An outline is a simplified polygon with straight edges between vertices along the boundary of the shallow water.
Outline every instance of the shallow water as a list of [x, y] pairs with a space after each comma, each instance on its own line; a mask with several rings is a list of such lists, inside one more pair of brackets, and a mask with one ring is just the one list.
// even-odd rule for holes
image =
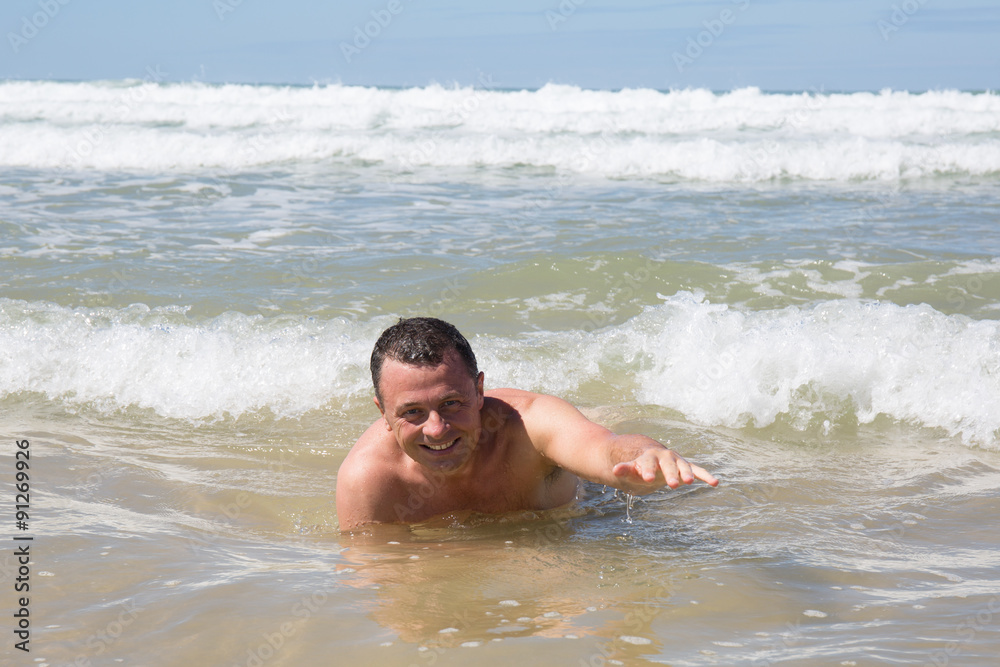
[[[14, 478], [16, 441], [30, 441], [30, 587], [31, 654], [14, 649], [12, 616], [0, 654], [20, 665], [306, 665], [352, 664], [990, 665], [1000, 651], [1000, 550], [989, 520], [1000, 484], [1000, 117], [995, 94], [791, 95], [576, 91], [408, 90], [22, 83], [0, 85], [0, 434], [0, 472]], [[375, 415], [366, 367], [373, 341], [398, 315], [434, 314], [455, 322], [472, 340], [489, 386], [514, 386], [562, 395], [617, 432], [646, 432], [710, 469], [723, 483], [631, 499], [591, 484], [573, 507], [543, 515], [447, 516], [417, 527], [340, 535], [334, 505], [337, 467]], [[0, 563], [5, 605], [15, 609], [17, 565], [11, 533]]]
[[725, 482], [717, 489], [699, 488], [627, 501], [611, 492], [590, 485], [576, 508], [546, 516], [448, 516], [409, 531], [386, 529], [351, 538], [337, 534], [331, 499], [343, 447], [326, 440], [327, 425], [316, 419], [290, 424], [165, 428], [143, 419], [47, 416], [24, 405], [30, 419], [4, 429], [31, 439], [39, 490], [36, 497], [33, 647], [48, 664], [69, 664], [81, 657], [95, 664], [258, 664], [344, 664], [553, 664], [779, 664], [934, 664], [935, 655], [952, 647], [956, 664], [988, 664], [997, 647], [991, 627], [997, 610], [998, 551], [992, 526], [981, 518], [995, 506], [1000, 464], [997, 454], [887, 423], [828, 437], [774, 428], [742, 433], [694, 426], [638, 409], [617, 411], [613, 426], [658, 437], [714, 470]]

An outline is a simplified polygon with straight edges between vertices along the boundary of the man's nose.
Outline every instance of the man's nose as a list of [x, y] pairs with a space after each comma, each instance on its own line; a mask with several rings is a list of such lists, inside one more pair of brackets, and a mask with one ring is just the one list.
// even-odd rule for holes
[[430, 411], [423, 427], [424, 434], [431, 438], [437, 438], [445, 434], [448, 429], [448, 424], [437, 411]]

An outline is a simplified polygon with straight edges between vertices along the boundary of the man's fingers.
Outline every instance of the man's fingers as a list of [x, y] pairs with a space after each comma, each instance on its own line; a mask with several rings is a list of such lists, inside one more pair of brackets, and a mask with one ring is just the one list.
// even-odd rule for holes
[[618, 478], [635, 477], [647, 484], [655, 483], [661, 473], [665, 485], [672, 489], [676, 489], [682, 484], [691, 484], [697, 479], [703, 481], [713, 487], [718, 485], [719, 480], [699, 466], [691, 464], [681, 457], [675, 454], [669, 458], [663, 459], [651, 454], [644, 454], [637, 459], [616, 464], [611, 471]]
[[636, 461], [629, 461], [627, 462], [622, 462], [617, 464], [613, 467], [612, 472], [616, 477], [624, 477], [633, 474], [638, 474], [636, 467]]
[[694, 480], [694, 476], [692, 472], [692, 465], [682, 458], [679, 458], [676, 465], [680, 479], [685, 484], [691, 484]]
[[655, 461], [653, 466], [643, 464], [642, 458], [635, 460], [616, 464], [612, 470], [613, 474], [618, 477], [622, 477], [633, 476], [638, 478], [643, 482], [648, 483], [656, 481], [656, 472]]
[[661, 466], [667, 485], [672, 489], [678, 488], [681, 483], [689, 485], [697, 479], [701, 480], [713, 487], [718, 485], [719, 480], [699, 466], [689, 463], [685, 458], [675, 455], [669, 462], [665, 461]]
[[656, 481], [659, 467], [659, 462], [655, 455], [647, 453], [641, 456], [637, 461], [637, 469], [643, 481], [647, 483], [651, 483]]
[[718, 479], [704, 469], [692, 464], [691, 469], [695, 477], [714, 487], [718, 485], [719, 481]]

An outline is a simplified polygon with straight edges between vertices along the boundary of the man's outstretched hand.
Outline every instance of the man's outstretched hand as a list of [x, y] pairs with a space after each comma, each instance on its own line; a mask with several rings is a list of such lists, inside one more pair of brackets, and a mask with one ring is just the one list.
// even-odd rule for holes
[[719, 480], [699, 466], [690, 463], [670, 449], [662, 448], [648, 448], [632, 460], [620, 462], [613, 467], [612, 473], [619, 481], [623, 490], [639, 495], [647, 494], [665, 486], [676, 490], [682, 483], [689, 485], [698, 479], [714, 487], [718, 485]]

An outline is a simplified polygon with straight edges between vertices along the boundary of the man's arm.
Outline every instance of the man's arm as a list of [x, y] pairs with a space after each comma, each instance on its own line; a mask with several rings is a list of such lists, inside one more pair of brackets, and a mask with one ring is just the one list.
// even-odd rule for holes
[[378, 420], [364, 433], [345, 458], [338, 471], [336, 481], [336, 497], [337, 517], [340, 530], [350, 530], [369, 523], [389, 523], [400, 521], [393, 511], [392, 492], [393, 484], [386, 479], [377, 462], [377, 448], [373, 446], [373, 441], [384, 433], [383, 421]]
[[351, 466], [351, 462], [346, 459], [337, 473], [336, 486], [336, 497], [337, 517], [340, 530], [350, 530], [365, 524], [380, 521], [378, 504], [375, 500], [371, 491], [364, 482], [364, 474]]
[[639, 434], [618, 435], [588, 419], [568, 402], [552, 396], [538, 395], [522, 415], [529, 436], [538, 451], [558, 465], [589, 481], [607, 485], [638, 495], [648, 494], [664, 486], [674, 489], [698, 479], [716, 487], [718, 480], [701, 467], [693, 465], [677, 454], [651, 438]]

